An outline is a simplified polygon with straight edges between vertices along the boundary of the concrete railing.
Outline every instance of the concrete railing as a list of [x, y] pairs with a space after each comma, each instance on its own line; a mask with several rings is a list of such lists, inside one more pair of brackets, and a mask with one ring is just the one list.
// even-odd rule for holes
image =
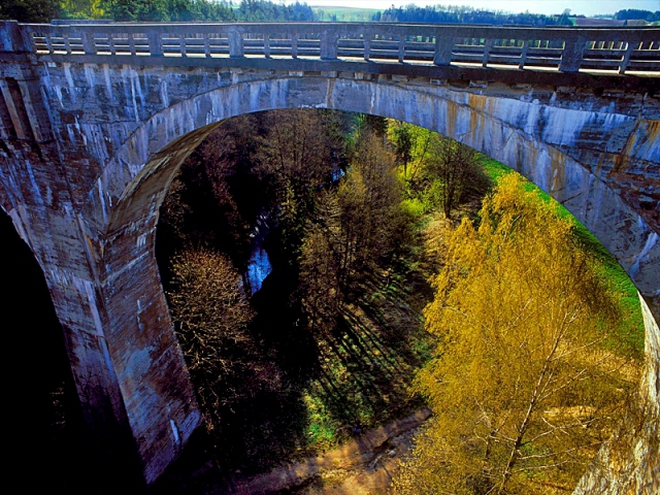
[[[151, 65], [165, 58], [179, 58], [181, 66], [190, 64], [193, 58], [206, 59], [211, 65], [215, 59], [232, 59], [235, 65], [240, 66], [240, 59], [255, 58], [278, 60], [307, 59], [326, 61], [368, 61], [376, 63], [442, 66], [461, 65], [503, 69], [551, 70], [564, 72], [593, 71], [606, 74], [631, 74], [660, 76], [660, 28], [549, 28], [371, 23], [190, 23], [131, 24], [127, 23], [67, 24], [19, 24], [10, 22], [3, 24], [17, 37], [12, 50], [22, 49], [47, 60]], [[7, 36], [0, 38], [0, 51]]]

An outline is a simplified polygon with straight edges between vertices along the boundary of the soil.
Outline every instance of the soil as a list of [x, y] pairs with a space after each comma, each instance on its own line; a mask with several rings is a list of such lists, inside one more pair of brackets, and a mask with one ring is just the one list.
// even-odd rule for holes
[[[242, 476], [239, 471], [229, 478], [225, 477], [210, 482], [209, 473], [210, 465], [197, 474], [206, 481], [200, 483], [201, 479], [178, 487], [188, 493], [203, 495], [282, 495], [290, 494], [303, 495], [377, 495], [386, 493], [399, 464], [399, 460], [411, 449], [414, 435], [422, 424], [432, 415], [430, 409], [425, 408], [407, 417], [378, 428], [356, 434], [353, 439], [322, 455], [282, 465], [268, 472], [250, 476]], [[169, 490], [164, 491], [168, 493], [175, 493]]]

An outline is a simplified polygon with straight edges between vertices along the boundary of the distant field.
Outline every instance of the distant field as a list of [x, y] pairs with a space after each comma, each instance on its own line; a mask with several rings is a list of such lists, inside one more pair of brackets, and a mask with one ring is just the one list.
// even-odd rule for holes
[[321, 21], [352, 21], [365, 22], [370, 21], [373, 14], [380, 11], [383, 9], [362, 8], [338, 7], [326, 6], [312, 7], [312, 8], [317, 17]]

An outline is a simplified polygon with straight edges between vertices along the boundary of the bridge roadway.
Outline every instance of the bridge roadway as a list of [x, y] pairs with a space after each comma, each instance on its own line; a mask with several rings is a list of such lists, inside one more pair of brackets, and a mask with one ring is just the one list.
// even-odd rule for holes
[[158, 210], [173, 176], [186, 156], [225, 119], [251, 112], [281, 108], [315, 107], [367, 113], [403, 120], [445, 134], [493, 157], [524, 174], [568, 208], [602, 241], [631, 277], [639, 291], [646, 324], [646, 368], [640, 387], [639, 414], [645, 418], [643, 428], [627, 428], [622, 440], [631, 454], [613, 466], [604, 449], [601, 463], [586, 474], [575, 493], [657, 493], [660, 368], [660, 106], [660, 28], [543, 28], [357, 23], [168, 24], [23, 24], [1, 21], [0, 36], [0, 203], [40, 263], [63, 329], [85, 417], [108, 450], [136, 460], [145, 482], [152, 483], [179, 454], [201, 420], [184, 362], [175, 339], [154, 256]]

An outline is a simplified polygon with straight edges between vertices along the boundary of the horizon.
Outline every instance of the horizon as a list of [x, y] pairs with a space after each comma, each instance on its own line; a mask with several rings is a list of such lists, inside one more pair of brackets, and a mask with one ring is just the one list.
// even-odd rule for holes
[[478, 10], [501, 11], [514, 14], [529, 11], [530, 13], [547, 15], [560, 14], [569, 9], [571, 14], [591, 16], [598, 15], [611, 15], [620, 10], [631, 9], [648, 10], [654, 12], [660, 10], [660, 0], [601, 0], [597, 1], [591, 0], [500, 0], [495, 2], [491, 0], [418, 0], [414, 1], [406, 0], [286, 0], [287, 5], [298, 1], [306, 3], [311, 7], [366, 8], [381, 10], [385, 10], [391, 7], [403, 7], [413, 4], [419, 7], [442, 5], [443, 6], [467, 6]]

